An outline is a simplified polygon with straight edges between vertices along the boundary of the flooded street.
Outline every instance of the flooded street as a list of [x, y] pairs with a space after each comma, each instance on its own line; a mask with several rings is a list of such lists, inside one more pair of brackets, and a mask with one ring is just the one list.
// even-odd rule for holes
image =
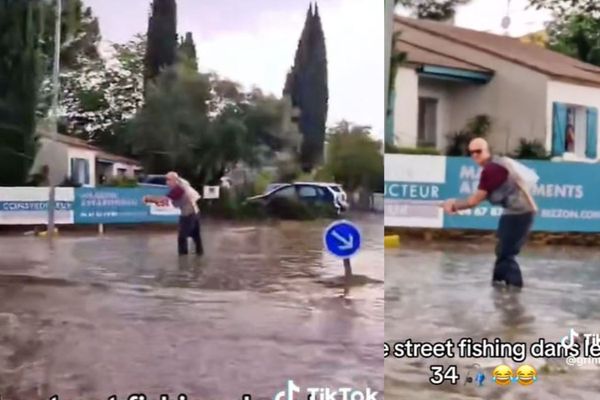
[[[464, 243], [450, 243], [436, 247], [417, 243], [386, 251], [385, 287], [386, 291], [385, 326], [386, 341], [393, 342], [408, 339], [424, 342], [442, 342], [451, 337], [455, 343], [462, 337], [472, 337], [476, 340], [499, 337], [505, 341], [531, 343], [541, 338], [557, 342], [573, 328], [580, 332], [600, 333], [600, 252], [583, 248], [562, 249], [547, 247], [526, 248], [520, 259], [526, 288], [520, 293], [505, 293], [492, 289], [490, 282], [494, 258], [492, 246], [470, 246]], [[529, 357], [524, 363], [516, 363], [509, 359], [395, 359], [391, 356], [385, 360], [385, 394], [387, 400], [495, 400], [596, 400], [600, 391], [600, 365], [591, 365], [567, 367], [565, 359], [536, 359]], [[538, 369], [538, 381], [529, 387], [514, 383], [507, 387], [501, 387], [490, 381], [493, 368], [504, 363], [514, 368], [527, 363]], [[448, 384], [434, 386], [427, 381], [431, 374], [428, 367], [433, 364], [457, 365], [462, 380], [455, 386]], [[473, 363], [480, 363], [486, 378], [483, 387], [464, 385], [464, 378]]]
[[383, 389], [381, 346], [383, 339], [383, 217], [369, 216], [352, 219], [363, 230], [363, 251], [352, 261], [355, 277], [348, 298], [341, 298], [344, 271], [341, 262], [324, 253], [322, 233], [328, 221], [312, 223], [286, 222], [266, 225], [231, 225], [214, 222], [203, 227], [206, 256], [200, 259], [193, 255], [179, 259], [176, 254], [176, 232], [109, 232], [103, 236], [65, 234], [57, 239], [53, 251], [43, 238], [16, 236], [0, 237], [0, 391], [8, 400], [30, 400], [58, 394], [61, 399], [105, 399], [114, 394], [146, 393], [149, 400], [164, 394], [186, 393], [190, 399], [241, 399], [244, 393], [271, 398], [290, 379], [302, 387], [321, 386]]

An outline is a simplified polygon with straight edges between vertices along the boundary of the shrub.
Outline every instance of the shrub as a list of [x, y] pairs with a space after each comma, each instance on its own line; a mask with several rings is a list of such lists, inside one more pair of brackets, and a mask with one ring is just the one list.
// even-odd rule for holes
[[550, 154], [546, 150], [545, 145], [538, 140], [534, 140], [520, 139], [519, 144], [513, 156], [514, 158], [521, 159], [536, 159], [545, 160], [551, 158]]
[[475, 136], [468, 132], [464, 131], [461, 131], [454, 133], [447, 136], [448, 142], [446, 148], [446, 156], [468, 156], [468, 144]]
[[387, 153], [394, 154], [403, 154], [424, 155], [440, 155], [441, 153], [437, 149], [430, 147], [403, 148], [396, 147], [390, 151], [386, 151]]
[[314, 182], [314, 174], [310, 173], [303, 172], [297, 176], [296, 181], [303, 182]]
[[483, 115], [478, 115], [468, 121], [464, 129], [460, 131], [447, 135], [447, 140], [446, 155], [451, 156], [468, 156], [468, 145], [471, 140], [478, 137], [486, 137], [491, 127], [491, 120], [489, 116], [481, 114]]
[[101, 186], [112, 187], [129, 188], [133, 188], [138, 186], [138, 182], [135, 178], [125, 177], [114, 177], [110, 179], [104, 184]]
[[273, 182], [274, 177], [271, 173], [267, 171], [262, 171], [264, 172], [259, 173], [255, 180], [253, 189], [254, 195], [264, 193], [268, 185]]
[[334, 182], [335, 180], [334, 176], [333, 175], [329, 169], [325, 166], [323, 166], [317, 170], [314, 177], [315, 181], [322, 182]]

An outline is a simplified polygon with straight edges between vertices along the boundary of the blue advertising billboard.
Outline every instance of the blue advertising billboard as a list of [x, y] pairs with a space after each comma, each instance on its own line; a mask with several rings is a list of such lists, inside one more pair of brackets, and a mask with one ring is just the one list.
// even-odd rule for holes
[[153, 205], [145, 204], [143, 200], [144, 196], [164, 196], [167, 192], [167, 188], [75, 188], [74, 217], [75, 224], [126, 223], [161, 222], [173, 223], [177, 221], [179, 210], [171, 207], [158, 207]]
[[[386, 213], [386, 226], [404, 226], [473, 229], [495, 229], [503, 210], [486, 202], [471, 210], [466, 210], [457, 215], [445, 215], [439, 207], [440, 202], [449, 198], [466, 198], [476, 190], [481, 170], [470, 158], [456, 157], [399, 155], [386, 155], [385, 209]], [[523, 160], [523, 164], [536, 171], [540, 178], [532, 193], [539, 208], [533, 229], [539, 231], [574, 232], [600, 232], [600, 165], [584, 163], [537, 161]]]

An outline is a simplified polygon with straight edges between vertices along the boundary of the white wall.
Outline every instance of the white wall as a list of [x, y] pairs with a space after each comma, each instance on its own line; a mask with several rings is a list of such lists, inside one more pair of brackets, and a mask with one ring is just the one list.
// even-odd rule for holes
[[96, 186], [96, 157], [97, 153], [96, 151], [79, 148], [71, 147], [68, 150], [68, 173], [70, 177], [72, 173], [71, 168], [71, 159], [75, 158], [84, 159], [88, 160], [89, 166], [89, 172], [90, 180], [89, 185], [84, 185], [93, 187]]
[[39, 139], [39, 146], [31, 170], [32, 173], [39, 173], [41, 169], [46, 164], [49, 168], [50, 182], [56, 184], [60, 184], [69, 173], [68, 151], [68, 147], [62, 143], [51, 141], [43, 137]]
[[544, 140], [546, 129], [545, 115], [546, 93], [545, 89], [547, 81], [545, 76], [520, 66], [507, 62], [495, 57], [483, 54], [478, 61], [495, 70], [495, 74], [491, 81], [484, 85], [465, 85], [456, 91], [454, 98], [451, 125], [451, 130], [456, 131], [462, 129], [470, 119], [479, 114], [485, 114], [491, 118], [492, 125], [488, 140], [495, 151], [506, 153], [513, 152], [518, 145], [520, 138]]
[[417, 143], [418, 111], [418, 76], [413, 68], [399, 67], [396, 77], [395, 85], [394, 120], [394, 144], [400, 147], [415, 147]]
[[[600, 88], [591, 87], [556, 81], [549, 81], [547, 85], [546, 121], [546, 132], [545, 141], [547, 149], [550, 151], [552, 147], [552, 122], [553, 102], [559, 102], [588, 107], [596, 107], [600, 113]], [[597, 154], [600, 154], [600, 140], [598, 140], [599, 149]], [[600, 122], [599, 127], [600, 130]]]
[[521, 138], [545, 140], [547, 110], [546, 91], [548, 78], [542, 74], [492, 55], [458, 43], [415, 30], [407, 26], [401, 26], [402, 37], [416, 43], [424, 43], [442, 40], [445, 51], [449, 54], [495, 71], [495, 75], [487, 85], [464, 85], [454, 92], [449, 130], [454, 131], [462, 129], [468, 120], [478, 114], [486, 114], [490, 116], [493, 124], [489, 139], [495, 150], [502, 152], [513, 151]]

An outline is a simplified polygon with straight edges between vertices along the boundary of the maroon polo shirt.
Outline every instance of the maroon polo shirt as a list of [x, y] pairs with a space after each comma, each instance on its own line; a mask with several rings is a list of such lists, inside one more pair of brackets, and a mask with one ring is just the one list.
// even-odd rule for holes
[[508, 170], [502, 166], [496, 163], [492, 162], [488, 162], [483, 168], [480, 178], [478, 189], [485, 191], [489, 194], [497, 189], [507, 180], [508, 176]]
[[184, 189], [180, 186], [178, 185], [169, 190], [167, 197], [173, 201], [179, 201], [185, 193]]

